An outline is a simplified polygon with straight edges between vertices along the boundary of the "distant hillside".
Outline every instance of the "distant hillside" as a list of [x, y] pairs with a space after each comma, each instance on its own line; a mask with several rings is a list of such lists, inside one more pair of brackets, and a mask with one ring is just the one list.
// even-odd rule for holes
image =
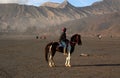
[[[26, 34], [40, 34], [50, 32], [54, 29], [57, 31], [59, 31], [60, 30], [54, 28], [61, 28], [61, 24], [70, 21], [74, 22], [73, 23], [80, 19], [80, 20], [84, 19], [83, 20], [87, 21], [90, 18], [98, 17], [98, 20], [100, 17], [98, 16], [102, 16], [103, 17], [107, 15], [107, 14], [111, 14], [115, 13], [120, 12], [120, 6], [119, 8], [120, 2], [120, 0], [105, 0], [103, 1], [94, 3], [93, 5], [85, 7], [76, 7], [72, 6], [69, 2], [65, 1], [64, 2], [60, 4], [54, 3], [49, 3], [43, 4], [44, 6], [37, 7], [31, 6], [22, 5], [14, 4], [0, 4], [0, 34], [21, 34], [19, 33]], [[73, 28], [73, 29], [76, 29], [76, 23]], [[96, 21], [100, 23], [101, 23], [102, 20]], [[89, 32], [93, 31], [92, 30], [89, 29]], [[80, 29], [82, 30], [80, 31], [86, 31], [84, 30]], [[97, 20], [92, 19], [95, 21]], [[103, 28], [101, 29], [104, 29], [104, 25]], [[83, 22], [80, 23], [84, 23], [84, 21]], [[92, 25], [92, 23], [89, 24]], [[96, 32], [98, 32], [97, 29]], [[118, 19], [113, 19], [116, 20]], [[97, 26], [96, 24], [95, 26]], [[75, 31], [77, 30], [73, 30]], [[68, 24], [69, 26], [69, 23]], [[107, 33], [107, 30], [106, 31]]]
[[94, 15], [102, 14], [106, 14], [115, 12], [119, 12], [120, 10], [120, 0], [102, 0], [104, 1], [94, 3], [92, 6], [85, 7], [81, 8], [80, 9], [89, 14], [93, 14], [91, 15], [95, 14]]
[[70, 34], [75, 33], [77, 32], [82, 34], [84, 36], [95, 36], [99, 34], [103, 35], [104, 36], [119, 36], [120, 38], [120, 33], [119, 35], [120, 31], [120, 14], [118, 11], [117, 13], [109, 14], [102, 15], [96, 16], [87, 17], [82, 19], [72, 21], [68, 22], [65, 23], [60, 26], [66, 26], [68, 29]]

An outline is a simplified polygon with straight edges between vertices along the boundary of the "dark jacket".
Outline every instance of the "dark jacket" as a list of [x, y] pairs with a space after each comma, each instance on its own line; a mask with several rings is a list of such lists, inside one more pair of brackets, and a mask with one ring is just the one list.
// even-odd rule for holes
[[59, 41], [66, 41], [66, 34], [67, 33], [63, 32], [60, 37]]

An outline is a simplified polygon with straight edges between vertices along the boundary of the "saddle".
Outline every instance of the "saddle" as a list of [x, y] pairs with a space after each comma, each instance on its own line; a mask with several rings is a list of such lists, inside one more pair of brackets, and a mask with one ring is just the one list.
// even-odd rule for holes
[[[57, 48], [56, 49], [61, 52], [63, 52], [64, 46], [63, 47], [62, 43], [59, 42], [59, 44]], [[68, 44], [66, 44], [66, 49], [67, 47], [68, 49]], [[67, 53], [67, 49], [66, 50]]]
[[63, 44], [59, 42], [59, 46], [57, 47], [65, 47], [62, 45]]

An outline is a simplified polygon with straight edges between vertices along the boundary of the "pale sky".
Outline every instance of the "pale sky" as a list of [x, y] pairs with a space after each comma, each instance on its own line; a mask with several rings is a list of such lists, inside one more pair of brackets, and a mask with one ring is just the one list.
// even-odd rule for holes
[[[12, 3], [25, 4], [30, 5], [39, 6], [45, 2], [50, 2], [61, 3], [65, 0], [0, 0], [0, 3]], [[88, 6], [97, 1], [103, 1], [101, 0], [67, 0], [68, 2], [75, 6], [79, 7]]]

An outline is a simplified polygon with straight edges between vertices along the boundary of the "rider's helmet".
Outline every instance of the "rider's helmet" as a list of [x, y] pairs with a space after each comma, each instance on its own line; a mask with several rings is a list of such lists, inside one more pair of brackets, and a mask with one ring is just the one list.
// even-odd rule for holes
[[64, 32], [66, 32], [67, 29], [65, 27], [61, 30]]

